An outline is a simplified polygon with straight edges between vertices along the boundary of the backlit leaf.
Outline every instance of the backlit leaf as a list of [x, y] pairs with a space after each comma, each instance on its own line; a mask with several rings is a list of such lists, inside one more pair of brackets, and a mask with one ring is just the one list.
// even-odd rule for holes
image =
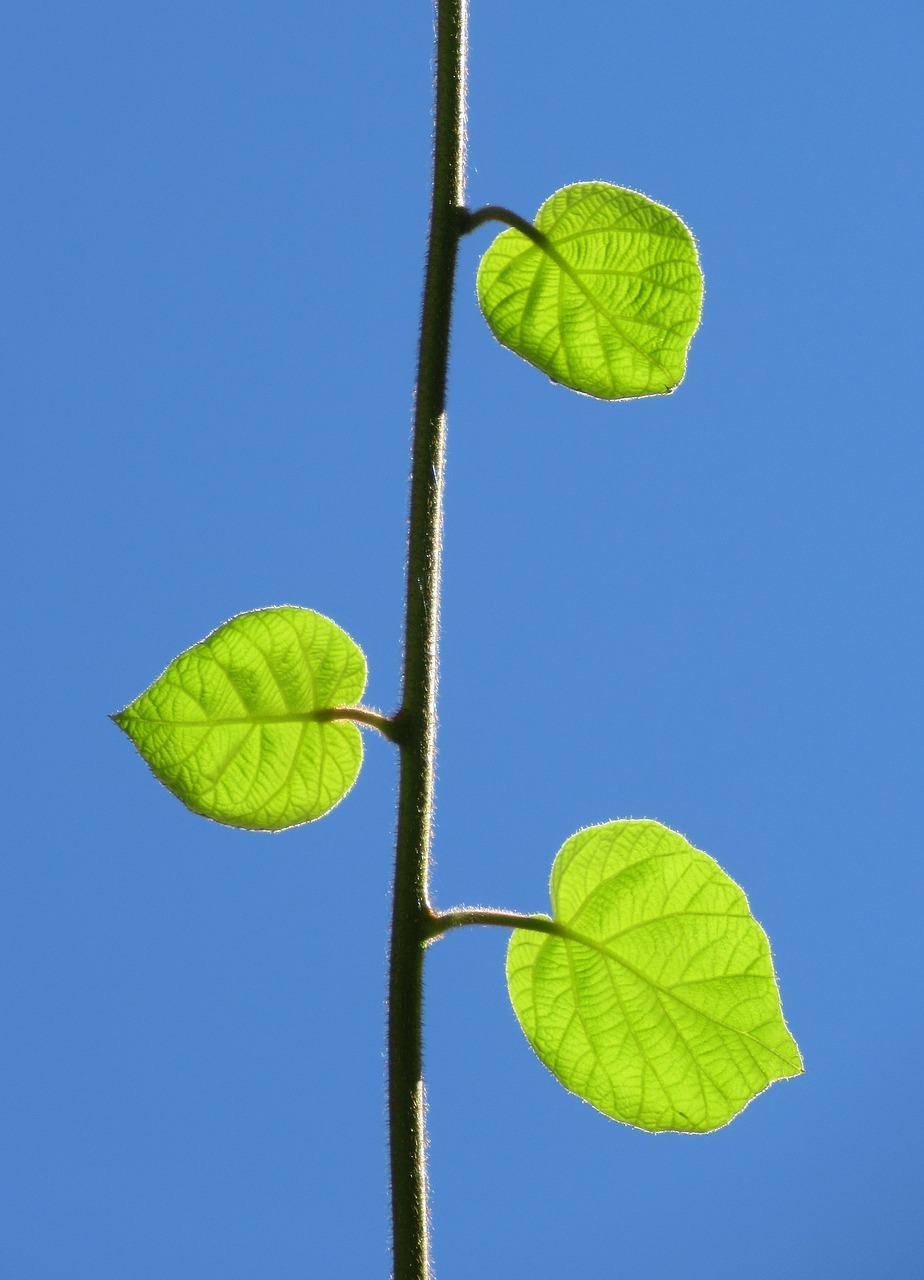
[[745, 895], [714, 860], [656, 821], [624, 820], [586, 829], [568, 840], [555, 860], [550, 884], [555, 935], [515, 929], [506, 958], [508, 986], [516, 1016], [537, 1054], [564, 1086], [615, 1119], [652, 1131], [706, 1132], [725, 1124], [772, 1081], [802, 1072], [800, 1053], [783, 1020], [768, 939], [749, 911]]
[[365, 687], [366, 665], [363, 654], [347, 634], [327, 618], [306, 609], [286, 606], [237, 615], [177, 658], [148, 690], [112, 719], [128, 734], [157, 777], [191, 810], [231, 826], [274, 831], [318, 818], [336, 805], [354, 783], [362, 761], [362, 740], [356, 725], [344, 720], [325, 721], [324, 712], [357, 703]]
[[674, 212], [631, 190], [596, 182], [575, 184], [557, 191], [539, 210], [534, 225], [544, 238], [542, 247], [512, 227], [499, 235], [485, 253], [478, 272], [477, 291], [484, 316], [498, 340], [561, 384], [592, 396], [611, 400], [670, 392], [683, 378], [688, 345], [699, 322], [703, 287], [694, 238]]

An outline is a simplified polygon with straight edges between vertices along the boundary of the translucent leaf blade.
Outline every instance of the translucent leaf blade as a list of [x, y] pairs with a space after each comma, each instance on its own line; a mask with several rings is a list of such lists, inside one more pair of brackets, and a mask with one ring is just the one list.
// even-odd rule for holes
[[564, 1086], [612, 1118], [651, 1131], [707, 1132], [725, 1124], [773, 1081], [802, 1073], [800, 1053], [783, 1019], [768, 939], [749, 911], [745, 895], [711, 858], [658, 822], [627, 820], [587, 829], [567, 841], [555, 861], [551, 886], [555, 935], [515, 929], [508, 946], [507, 983], [517, 1019], [536, 1053]]
[[350, 637], [330, 620], [310, 610], [286, 606], [238, 615], [178, 657], [148, 689], [112, 719], [127, 733], [156, 776], [192, 811], [226, 824], [256, 830], [278, 830], [316, 819], [336, 805], [353, 785], [362, 761], [362, 740], [357, 726], [344, 720], [326, 721], [322, 716], [330, 709], [357, 703], [367, 680], [365, 657]]
[[478, 298], [485, 318], [498, 340], [559, 383], [586, 394], [610, 400], [666, 393], [674, 389], [684, 376], [687, 348], [700, 319], [703, 285], [695, 243], [687, 227], [672, 211], [635, 192], [605, 183], [581, 183], [562, 188], [541, 206], [534, 224], [547, 240], [543, 248], [515, 228], [502, 232], [484, 254], [477, 277]]

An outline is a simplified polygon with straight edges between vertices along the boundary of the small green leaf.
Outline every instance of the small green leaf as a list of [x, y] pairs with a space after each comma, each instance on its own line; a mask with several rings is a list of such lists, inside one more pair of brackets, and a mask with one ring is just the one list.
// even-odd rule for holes
[[324, 720], [325, 711], [358, 702], [366, 682], [366, 659], [351, 638], [330, 620], [310, 610], [288, 606], [240, 614], [179, 656], [147, 690], [113, 719], [130, 737], [157, 777], [192, 811], [229, 825], [258, 830], [278, 830], [316, 819], [336, 805], [353, 785], [362, 761], [362, 740], [356, 725], [344, 720]]
[[513, 1007], [531, 1046], [564, 1086], [610, 1117], [650, 1131], [708, 1132], [725, 1124], [773, 1081], [802, 1073], [800, 1053], [783, 1020], [767, 937], [750, 913], [744, 893], [715, 862], [676, 833], [654, 821], [624, 820], [586, 829], [567, 841], [555, 860], [551, 880], [555, 934], [515, 929], [508, 948], [507, 981]]
[[544, 239], [540, 246], [516, 228], [502, 232], [484, 254], [477, 277], [478, 299], [488, 324], [500, 342], [565, 386], [598, 398], [612, 400], [670, 392], [684, 375], [687, 348], [700, 319], [703, 285], [695, 244], [690, 232], [674, 212], [629, 189], [597, 182], [575, 184], [559, 190], [541, 206], [534, 225]]

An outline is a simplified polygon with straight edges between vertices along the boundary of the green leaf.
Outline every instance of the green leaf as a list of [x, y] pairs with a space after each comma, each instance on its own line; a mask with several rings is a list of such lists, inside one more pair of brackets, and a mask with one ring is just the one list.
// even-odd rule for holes
[[700, 319], [703, 285], [693, 236], [674, 212], [629, 189], [597, 182], [575, 184], [561, 189], [542, 205], [534, 223], [543, 240], [540, 246], [516, 228], [502, 232], [484, 254], [477, 277], [478, 299], [488, 324], [500, 342], [565, 386], [595, 397], [612, 400], [670, 392], [684, 375], [687, 348]]
[[190, 810], [223, 823], [249, 829], [278, 830], [316, 819], [336, 805], [353, 785], [363, 759], [359, 729], [349, 721], [324, 719], [331, 709], [357, 703], [366, 683], [366, 659], [351, 638], [330, 620], [310, 610], [288, 606], [240, 614], [179, 656], [146, 691], [112, 719], [128, 734], [155, 774]]
[[508, 948], [507, 981], [513, 1008], [533, 1049], [563, 1085], [612, 1118], [651, 1131], [707, 1132], [725, 1124], [772, 1081], [802, 1073], [800, 1053], [783, 1020], [768, 939], [751, 915], [743, 892], [710, 857], [689, 845], [683, 837], [654, 821], [623, 820], [589, 828], [569, 839], [556, 857], [551, 879], [554, 934], [515, 929]]

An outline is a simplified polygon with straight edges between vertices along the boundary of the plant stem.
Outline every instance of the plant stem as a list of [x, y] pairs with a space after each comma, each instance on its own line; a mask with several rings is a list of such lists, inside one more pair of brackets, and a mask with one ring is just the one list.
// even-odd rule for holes
[[482, 207], [475, 211], [464, 210], [462, 214], [460, 234], [465, 236], [490, 221], [497, 221], [517, 230], [542, 248], [548, 249], [549, 243], [546, 235], [527, 220], [503, 206], [491, 205]]
[[466, 0], [436, 0], [436, 105], [432, 204], [421, 324], [415, 406], [409, 528], [402, 705], [394, 725], [401, 756], [389, 976], [388, 1035], [389, 1073], [389, 1124], [393, 1233], [393, 1273], [395, 1280], [429, 1280], [429, 1264], [424, 1085], [422, 1075], [422, 1014], [423, 958], [432, 916], [427, 895], [433, 796], [446, 383], [454, 272], [460, 229], [459, 209], [464, 205]]
[[548, 916], [539, 914], [531, 915], [486, 908], [458, 908], [434, 913], [429, 928], [429, 935], [432, 940], [455, 928], [473, 925], [496, 926], [522, 929], [561, 936], [562, 932], [561, 927]]
[[392, 742], [398, 742], [399, 731], [396, 717], [391, 717], [362, 706], [339, 706], [321, 709], [311, 714], [316, 722], [328, 722], [346, 720], [375, 729]]

